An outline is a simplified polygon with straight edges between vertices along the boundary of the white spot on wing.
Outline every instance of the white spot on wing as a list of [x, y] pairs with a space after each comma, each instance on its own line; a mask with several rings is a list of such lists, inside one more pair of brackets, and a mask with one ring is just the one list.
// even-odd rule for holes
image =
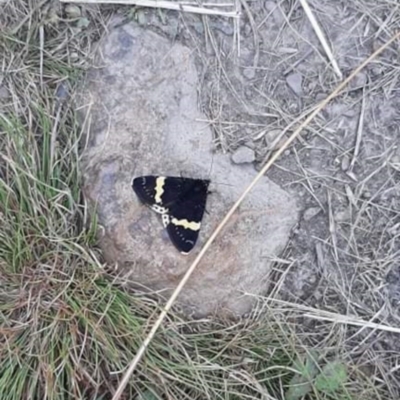
[[170, 221], [170, 219], [169, 215], [165, 214], [163, 214], [162, 217], [162, 222], [165, 228], [169, 225]]
[[159, 177], [156, 179], [156, 183], [155, 192], [156, 190], [155, 198], [155, 202], [158, 203], [162, 203], [162, 201], [161, 197], [164, 192], [164, 189], [163, 189], [165, 182], [165, 177]]
[[182, 226], [183, 228], [188, 229], [195, 231], [201, 230], [200, 229], [201, 223], [197, 222], [192, 222], [194, 221], [189, 222], [187, 219], [183, 219], [179, 220], [175, 218], [172, 218], [171, 221], [174, 225], [178, 226]]
[[168, 211], [168, 209], [164, 207], [160, 206], [156, 204], [152, 205], [149, 207], [154, 211], [160, 214], [166, 214]]

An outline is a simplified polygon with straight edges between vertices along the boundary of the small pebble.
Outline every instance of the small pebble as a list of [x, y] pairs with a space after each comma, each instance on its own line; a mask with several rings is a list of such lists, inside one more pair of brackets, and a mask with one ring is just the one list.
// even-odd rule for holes
[[370, 199], [372, 196], [371, 192], [367, 190], [363, 192], [362, 197], [365, 199]]
[[354, 88], [358, 88], [363, 87], [367, 84], [367, 75], [363, 72], [361, 72], [357, 74], [350, 83], [350, 87]]
[[346, 155], [345, 154], [342, 158], [341, 163], [341, 168], [343, 171], [347, 171], [350, 165], [350, 160], [348, 156]]
[[302, 75], [299, 73], [295, 72], [287, 76], [286, 81], [291, 90], [298, 96], [300, 96], [303, 94], [302, 85]]
[[244, 76], [248, 79], [253, 79], [255, 76], [255, 69], [253, 68], [244, 68], [242, 73], [243, 73]]
[[281, 132], [281, 130], [279, 129], [274, 129], [270, 131], [269, 131], [265, 134], [265, 138], [268, 144], [272, 143], [279, 135]]
[[255, 152], [251, 149], [247, 147], [243, 146], [241, 146], [231, 155], [231, 159], [233, 163], [238, 164], [251, 163], [255, 161]]
[[392, 163], [399, 164], [400, 164], [400, 155], [395, 154], [391, 159]]
[[75, 5], [70, 4], [65, 7], [65, 12], [69, 18], [76, 19], [74, 18], [79, 18], [81, 15], [81, 11], [80, 7]]
[[265, 136], [265, 139], [268, 145], [268, 150], [273, 150], [275, 151], [279, 149], [284, 145], [288, 138], [288, 134], [284, 134], [278, 141], [279, 142], [275, 142], [280, 134], [282, 133], [282, 130], [278, 129], [274, 130], [270, 130]]
[[79, 59], [79, 54], [76, 52], [71, 52], [70, 57], [71, 61], [75, 61]]
[[308, 221], [318, 214], [321, 210], [319, 207], [311, 207], [306, 210], [305, 211], [303, 215], [303, 219], [306, 221]]
[[[69, 94], [68, 89], [68, 87], [63, 83], [65, 82], [61, 82], [57, 88], [55, 94], [57, 99], [61, 101], [63, 101], [67, 99]], [[72, 57], [72, 52], [71, 54], [71, 59]], [[78, 55], [77, 56], [78, 58]]]
[[372, 74], [376, 76], [379, 75], [381, 75], [383, 72], [383, 68], [381, 67], [373, 67], [372, 70]]
[[351, 217], [348, 209], [345, 210], [336, 212], [334, 217], [337, 222], [340, 222], [349, 221]]

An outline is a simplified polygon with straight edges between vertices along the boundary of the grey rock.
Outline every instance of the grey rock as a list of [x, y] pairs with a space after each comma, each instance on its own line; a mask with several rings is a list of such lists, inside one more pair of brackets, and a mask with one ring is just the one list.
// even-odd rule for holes
[[245, 146], [241, 146], [232, 154], [231, 158], [232, 162], [236, 164], [240, 164], [251, 163], [255, 161], [255, 154], [254, 150], [250, 149], [251, 148]]
[[302, 85], [302, 75], [299, 73], [295, 72], [287, 76], [286, 81], [291, 90], [298, 96], [300, 96], [303, 94]]
[[65, 12], [68, 17], [73, 19], [78, 18], [81, 16], [81, 11], [80, 7], [72, 4], [68, 4], [65, 8]]
[[321, 210], [321, 208], [319, 207], [311, 207], [307, 209], [306, 209], [303, 215], [303, 219], [306, 221], [308, 221], [318, 214]]
[[345, 210], [340, 210], [335, 213], [334, 218], [337, 222], [345, 222], [350, 220], [351, 218], [350, 210], [348, 209], [343, 209]]
[[[98, 61], [102, 68], [95, 68], [89, 73], [81, 98], [83, 120], [90, 108], [92, 122], [86, 139], [88, 144], [82, 156], [83, 190], [91, 210], [96, 212], [102, 229], [99, 242], [105, 258], [109, 263], [116, 264], [121, 274], [129, 275], [129, 280], [153, 290], [160, 290], [166, 296], [170, 295], [203, 245], [226, 213], [255, 176], [254, 168], [232, 165], [228, 155], [212, 154], [212, 134], [197, 106], [197, 73], [191, 50], [132, 23], [112, 30], [100, 43]], [[292, 227], [297, 221], [298, 213], [294, 199], [264, 176], [246, 198], [238, 210], [208, 251], [184, 288], [178, 300], [183, 309], [195, 310], [195, 316], [203, 316], [213, 312], [248, 313], [255, 299], [243, 293], [263, 294], [267, 287], [266, 280], [271, 267], [271, 259], [284, 249]], [[187, 256], [181, 255], [172, 244], [162, 226], [159, 215], [140, 204], [131, 187], [132, 178], [146, 174], [158, 174], [211, 179], [210, 192], [198, 242], [194, 250]]]
[[352, 89], [363, 87], [367, 84], [368, 78], [365, 72], [359, 72], [350, 82], [350, 88], [354, 88]]
[[253, 79], [255, 76], [255, 69], [253, 68], [244, 68], [242, 73], [243, 73], [244, 76], [248, 79]]
[[288, 135], [285, 133], [281, 138], [280, 136], [282, 132], [283, 131], [279, 129], [275, 129], [266, 133], [265, 138], [266, 141], [268, 146], [268, 150], [274, 150], [274, 151], [279, 149], [284, 145], [288, 138]]
[[344, 155], [342, 158], [341, 163], [341, 167], [342, 171], [347, 171], [349, 169], [350, 163], [350, 159], [348, 155]]

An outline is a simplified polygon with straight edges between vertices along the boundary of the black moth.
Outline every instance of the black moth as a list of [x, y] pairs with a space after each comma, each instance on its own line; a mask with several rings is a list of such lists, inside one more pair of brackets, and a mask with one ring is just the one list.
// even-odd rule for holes
[[199, 234], [201, 223], [205, 209], [208, 192], [209, 180], [195, 179], [179, 177], [159, 176], [150, 176], [135, 177], [132, 182], [132, 187], [141, 202], [148, 206], [157, 213], [161, 214], [163, 223], [173, 244], [183, 254], [187, 254], [192, 250], [196, 243]]

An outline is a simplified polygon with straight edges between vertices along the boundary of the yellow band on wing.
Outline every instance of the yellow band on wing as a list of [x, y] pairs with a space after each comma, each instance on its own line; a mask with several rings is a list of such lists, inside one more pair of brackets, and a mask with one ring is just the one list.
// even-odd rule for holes
[[175, 218], [171, 218], [171, 223], [177, 226], [181, 226], [186, 229], [189, 229], [194, 231], [198, 231], [200, 228], [200, 226], [201, 224], [197, 222], [190, 222], [186, 219], [179, 220]]
[[157, 203], [161, 203], [162, 201], [161, 197], [164, 192], [164, 189], [163, 189], [165, 182], [165, 177], [159, 177], [156, 179], [156, 183], [155, 192], [156, 190], [155, 198], [155, 202]]

